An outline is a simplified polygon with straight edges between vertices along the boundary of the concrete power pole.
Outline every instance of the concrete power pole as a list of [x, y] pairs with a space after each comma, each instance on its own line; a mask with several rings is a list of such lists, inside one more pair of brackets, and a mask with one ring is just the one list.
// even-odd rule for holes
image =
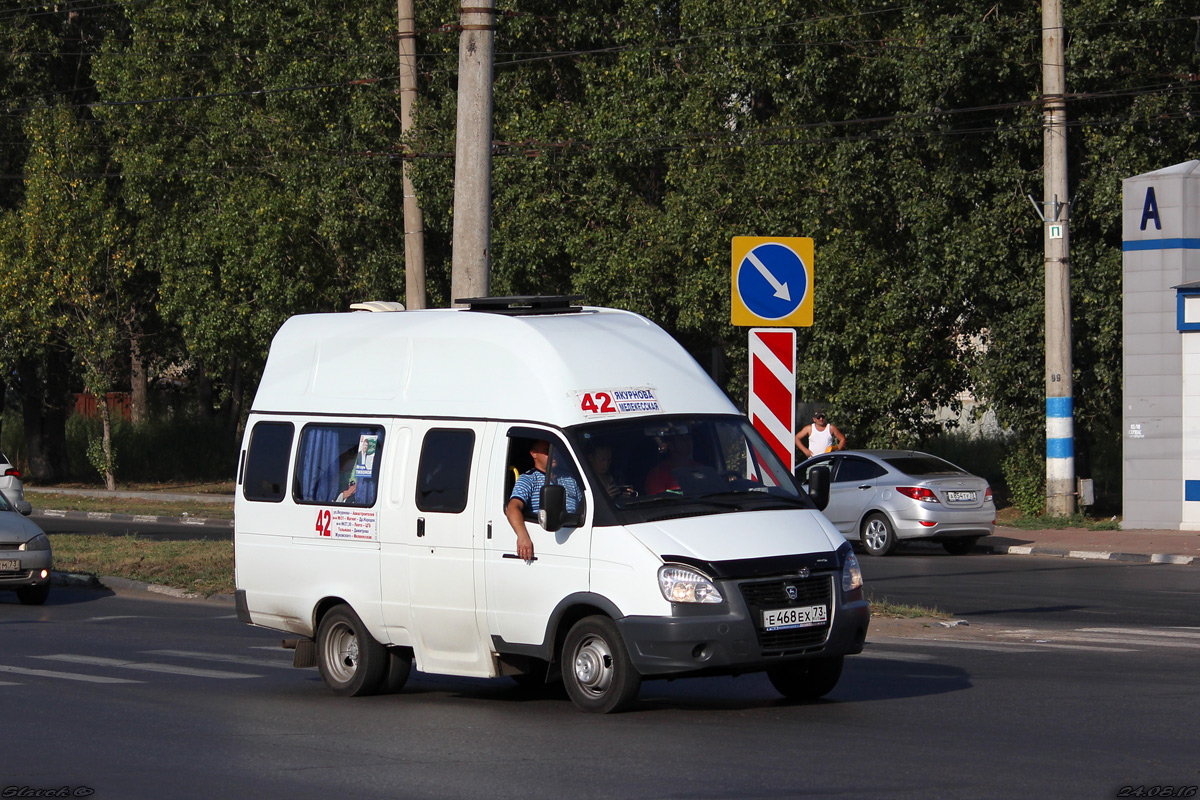
[[461, 7], [461, 27], [457, 113], [451, 300], [489, 295], [491, 195], [490, 191], [493, 105], [494, 0], [467, 0], [475, 5]]
[[1063, 20], [1061, 0], [1042, 0], [1044, 131], [1044, 200], [1042, 213], [1044, 224], [1046, 431], [1046, 513], [1052, 516], [1068, 516], [1075, 511], [1075, 482], [1070, 278], [1069, 265], [1069, 225], [1070, 205], [1068, 192], [1064, 41]]
[[[422, 309], [427, 307], [423, 229], [423, 215], [411, 179], [411, 162], [406, 157], [402, 163], [403, 193], [403, 215], [406, 283], [405, 292], [405, 304], [408, 309]], [[398, 0], [399, 68], [401, 107], [401, 132], [406, 136], [412, 128], [412, 110], [417, 94], [416, 45], [414, 0]]]

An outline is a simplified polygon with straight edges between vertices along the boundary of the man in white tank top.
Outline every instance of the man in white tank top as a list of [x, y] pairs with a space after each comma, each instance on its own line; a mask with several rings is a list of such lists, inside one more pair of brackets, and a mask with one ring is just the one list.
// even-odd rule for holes
[[[796, 435], [796, 445], [804, 454], [806, 458], [818, 454], [844, 449], [846, 440], [844, 436], [834, 425], [827, 423], [825, 414], [823, 410], [819, 409], [814, 412], [812, 424], [806, 426]], [[807, 440], [807, 444], [803, 440]]]

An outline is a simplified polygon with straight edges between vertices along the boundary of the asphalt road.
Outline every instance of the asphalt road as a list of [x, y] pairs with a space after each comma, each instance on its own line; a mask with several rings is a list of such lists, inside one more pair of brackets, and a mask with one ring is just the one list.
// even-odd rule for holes
[[[1200, 785], [1195, 729], [1200, 707], [1194, 676], [1200, 628], [1105, 619], [1104, 633], [1078, 629], [1053, 606], [1089, 605], [1087, 598], [1059, 604], [1055, 599], [1073, 580], [1092, 581], [1111, 606], [1144, 607], [1142, 619], [1175, 619], [1175, 600], [1146, 590], [1175, 579], [1149, 575], [1125, 586], [1112, 565], [1089, 576], [1062, 573], [1058, 561], [1025, 557], [965, 559], [906, 556], [867, 563], [868, 577], [896, 589], [990, 582], [997, 596], [1030, 595], [1030, 602], [1010, 602], [992, 617], [1007, 624], [1039, 619], [1055, 622], [1040, 635], [963, 639], [872, 637], [864, 655], [849, 659], [841, 682], [827, 700], [810, 706], [784, 703], [762, 676], [647, 682], [632, 712], [610, 716], [582, 715], [563, 697], [522, 691], [506, 679], [484, 681], [416, 675], [400, 695], [352, 699], [334, 696], [322, 686], [315, 670], [294, 670], [277, 634], [240, 625], [227, 605], [56, 587], [48, 606], [26, 607], [0, 592], [0, 698], [8, 722], [0, 764], [0, 789], [68, 789], [78, 796], [133, 798], [249, 796], [304, 798], [720, 798], [821, 796], [867, 798], [1119, 797], [1122, 788]], [[1024, 609], [1050, 608], [1037, 618]]]
[[910, 552], [884, 558], [860, 557], [865, 581], [872, 598], [935, 608], [971, 621], [1037, 626], [1079, 626], [1113, 624], [1143, 626], [1200, 626], [1200, 569], [1166, 564], [1128, 564], [1044, 557], [979, 554], [952, 556], [931, 552], [919, 554]]

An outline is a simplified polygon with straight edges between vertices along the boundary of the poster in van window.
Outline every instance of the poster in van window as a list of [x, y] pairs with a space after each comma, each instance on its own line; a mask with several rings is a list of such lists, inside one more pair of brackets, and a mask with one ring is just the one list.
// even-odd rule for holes
[[318, 537], [342, 540], [375, 541], [377, 537], [377, 517], [375, 509], [337, 507], [317, 509], [315, 529]]
[[627, 387], [576, 393], [580, 404], [580, 409], [584, 414], [600, 416], [663, 411], [652, 387]]
[[378, 435], [365, 434], [360, 436], [360, 440], [353, 474], [357, 477], [370, 477], [373, 473], [373, 464], [377, 450], [378, 440]]

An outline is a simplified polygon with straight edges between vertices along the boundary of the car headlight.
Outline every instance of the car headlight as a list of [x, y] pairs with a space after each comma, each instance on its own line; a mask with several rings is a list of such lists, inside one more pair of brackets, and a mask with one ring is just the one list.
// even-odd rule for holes
[[45, 534], [38, 534], [26, 542], [22, 547], [23, 550], [30, 551], [47, 551], [51, 549], [50, 541]]
[[709, 578], [695, 570], [675, 565], [664, 565], [658, 569], [659, 586], [665, 599], [673, 603], [722, 603], [723, 599], [719, 591]]
[[842, 570], [842, 591], [849, 592], [859, 589], [863, 586], [863, 578], [861, 568], [854, 552], [852, 550], [847, 553]]

